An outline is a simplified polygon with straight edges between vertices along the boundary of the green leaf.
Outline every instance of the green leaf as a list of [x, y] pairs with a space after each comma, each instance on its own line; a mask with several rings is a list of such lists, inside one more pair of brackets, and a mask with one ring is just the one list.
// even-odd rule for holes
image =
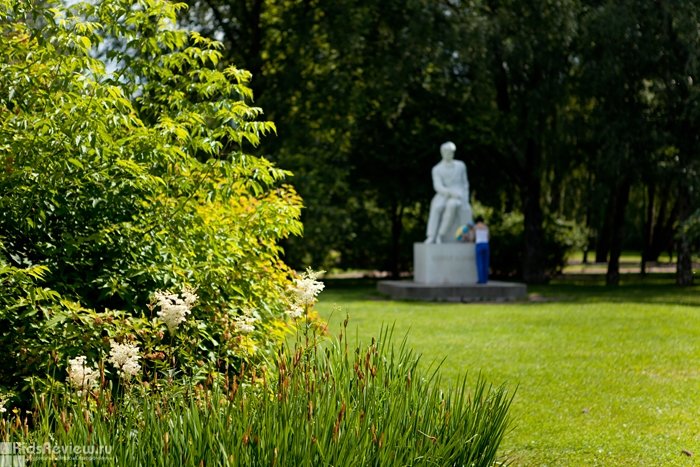
[[71, 158], [68, 158], [68, 162], [69, 162], [76, 167], [80, 169], [84, 169], [85, 167], [79, 160], [73, 157], [69, 157]]

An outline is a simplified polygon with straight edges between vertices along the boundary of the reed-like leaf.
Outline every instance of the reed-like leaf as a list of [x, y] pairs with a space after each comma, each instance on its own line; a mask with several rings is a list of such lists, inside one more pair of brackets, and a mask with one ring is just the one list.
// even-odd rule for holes
[[[404, 465], [491, 466], [498, 461], [498, 448], [508, 426], [508, 410], [513, 397], [503, 386], [495, 388], [479, 377], [473, 388], [468, 387], [465, 377], [458, 386], [445, 388], [441, 384], [438, 365], [425, 371], [404, 338], [398, 346], [393, 344], [392, 330], [387, 328], [368, 346], [357, 346], [350, 352], [341, 338], [320, 344], [315, 337], [302, 336], [278, 356], [276, 381], [245, 380], [237, 391], [224, 387], [172, 388], [164, 393], [149, 392], [139, 387], [127, 388], [115, 411], [108, 391], [94, 398], [56, 397], [37, 398], [34, 429], [27, 432], [21, 424], [5, 424], [0, 436], [4, 440], [29, 444], [49, 443], [54, 446], [101, 446], [109, 448], [109, 455], [98, 459], [103, 465], [230, 465], [235, 466]], [[35, 456], [31, 465], [56, 462], [57, 458], [45, 459]], [[87, 457], [76, 460], [78, 464], [92, 464], [94, 459]]]

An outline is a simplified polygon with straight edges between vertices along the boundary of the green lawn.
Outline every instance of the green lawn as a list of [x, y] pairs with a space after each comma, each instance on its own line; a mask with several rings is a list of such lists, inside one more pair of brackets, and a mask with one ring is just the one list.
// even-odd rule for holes
[[514, 426], [501, 448], [517, 465], [606, 466], [700, 465], [700, 288], [676, 289], [669, 275], [629, 279], [616, 289], [604, 288], [600, 279], [562, 282], [531, 289], [538, 301], [509, 304], [462, 304], [385, 301], [370, 284], [349, 286], [330, 281], [317, 308], [330, 322], [330, 331], [335, 334], [346, 314], [350, 317], [349, 334], [364, 340], [378, 333], [382, 324], [394, 325], [399, 338], [408, 333], [409, 344], [424, 357], [424, 362], [445, 359], [441, 370], [446, 381], [454, 381], [466, 371], [474, 378], [480, 372], [494, 384], [504, 383], [518, 390], [511, 411]]

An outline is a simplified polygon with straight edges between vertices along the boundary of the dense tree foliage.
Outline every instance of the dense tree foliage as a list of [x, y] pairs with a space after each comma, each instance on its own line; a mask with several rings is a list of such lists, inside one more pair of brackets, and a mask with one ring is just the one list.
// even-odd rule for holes
[[[430, 189], [429, 168], [438, 158], [437, 145], [452, 138], [469, 169], [473, 194], [505, 241], [517, 245], [502, 252], [524, 251], [522, 264], [513, 269], [530, 282], [541, 282], [561, 261], [560, 254], [566, 247], [593, 248], [597, 260], [609, 262], [608, 283], [619, 281], [619, 258], [622, 247], [642, 249], [645, 262], [657, 260], [660, 254], [678, 245], [679, 271], [687, 270], [694, 240], [674, 236], [697, 200], [697, 87], [699, 7], [692, 1], [672, 2], [556, 0], [378, 1], [342, 0], [337, 2], [253, 0], [191, 0], [184, 20], [212, 34], [219, 33], [232, 50], [229, 58], [254, 70], [253, 84], [263, 105], [279, 124], [281, 137], [268, 142], [274, 155], [297, 173], [294, 183], [307, 201], [304, 242], [288, 243], [289, 260], [312, 259], [330, 266], [384, 268], [396, 272], [410, 265], [410, 243], [422, 238]], [[513, 215], [522, 219], [522, 226], [513, 231]]]
[[[697, 195], [686, 188], [697, 183], [692, 168], [698, 160], [695, 112], [698, 50], [697, 51], [698, 8], [692, 1], [672, 5], [666, 2], [640, 2], [631, 0], [590, 6], [582, 22], [585, 34], [581, 47], [583, 66], [581, 95], [590, 101], [593, 150], [587, 170], [592, 176], [598, 208], [591, 220], [597, 220], [598, 232], [596, 257], [599, 262], [609, 259], [608, 284], [616, 284], [619, 280], [618, 261], [626, 228], [640, 231], [643, 262], [656, 260], [664, 249], [671, 250], [674, 238], [673, 232], [690, 214], [690, 206], [697, 202]], [[678, 283], [691, 283], [689, 238], [679, 237], [677, 245], [678, 261]], [[635, 222], [625, 222], [625, 213], [636, 188], [641, 194], [632, 207], [642, 213]]]
[[[467, 163], [476, 208], [485, 213], [503, 241], [494, 247], [500, 274], [521, 274], [530, 282], [541, 282], [560, 265], [566, 247], [592, 249], [598, 261], [609, 261], [608, 283], [617, 283], [621, 248], [640, 248], [644, 262], [657, 260], [663, 251], [678, 251], [679, 283], [693, 280], [689, 262], [696, 241], [686, 236], [697, 201], [698, 45], [699, 9], [696, 2], [559, 0], [373, 1], [190, 0], [178, 19], [219, 40], [227, 47], [220, 51], [203, 44], [192, 44], [213, 61], [207, 66], [213, 74], [234, 63], [252, 71], [256, 102], [277, 125], [277, 132], [257, 146], [237, 136], [222, 134], [233, 126], [219, 124], [220, 116], [209, 120], [200, 141], [218, 141], [215, 154], [192, 141], [191, 152], [204, 169], [242, 149], [256, 155], [264, 153], [296, 174], [290, 181], [305, 200], [303, 238], [284, 239], [286, 257], [292, 264], [386, 269], [397, 273], [411, 266], [411, 243], [422, 239], [431, 191], [429, 169], [439, 159], [438, 145], [449, 138], [458, 144], [458, 156]], [[173, 106], [184, 95], [199, 109], [203, 100], [215, 105], [220, 96], [210, 93], [202, 99], [183, 82], [167, 67], [146, 68], [149, 47], [166, 47], [172, 39], [162, 35], [137, 51], [128, 37], [101, 43], [103, 53], [116, 55], [126, 71], [114, 78], [146, 124], [157, 126], [161, 115], [182, 115]], [[101, 283], [96, 300], [114, 299], [141, 279], [105, 279], [107, 268], [100, 267], [94, 278]], [[57, 277], [67, 277], [76, 264], [94, 264], [101, 254], [86, 247], [67, 252], [76, 257], [51, 269]], [[76, 226], [42, 226], [33, 227], [42, 249], [57, 248], [56, 234]], [[94, 207], [99, 216], [85, 216], [93, 226], [116, 213]], [[18, 235], [11, 249], [15, 255], [25, 247]], [[271, 130], [264, 124], [257, 124], [249, 134]], [[164, 77], [164, 89], [147, 85]], [[15, 218], [30, 208], [15, 205]], [[144, 39], [154, 32], [141, 25]], [[117, 261], [111, 272], [125, 270]], [[244, 110], [259, 114], [259, 107]]]

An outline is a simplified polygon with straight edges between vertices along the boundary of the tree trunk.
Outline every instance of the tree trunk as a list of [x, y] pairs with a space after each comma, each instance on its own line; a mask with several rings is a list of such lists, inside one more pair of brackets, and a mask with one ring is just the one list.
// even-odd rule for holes
[[611, 197], [608, 198], [605, 209], [603, 223], [600, 229], [599, 229], [596, 241], [595, 258], [595, 263], [603, 263], [608, 261], [608, 257], [610, 250], [610, 243], [612, 232], [612, 219], [614, 215], [614, 209], [615, 199], [614, 201], [615, 192], [611, 189]]
[[[693, 286], [692, 253], [690, 242], [686, 235], [681, 233], [677, 241], [677, 260], [676, 281], [677, 285], [684, 286]], [[691, 213], [691, 207], [689, 201], [690, 194], [685, 190], [679, 190], [679, 217], [681, 221], [687, 220]]]
[[692, 264], [692, 257], [690, 245], [686, 236], [682, 234], [678, 241], [677, 252], [677, 260], [676, 283], [681, 286], [692, 286], [694, 282]]
[[613, 286], [619, 285], [620, 279], [619, 260], [621, 253], [624, 230], [624, 225], [625, 211], [629, 200], [630, 182], [626, 176], [618, 185], [615, 191], [615, 197], [611, 202], [613, 209], [610, 243], [610, 255], [606, 277], [606, 285]]
[[544, 244], [543, 219], [543, 211], [540, 203], [541, 183], [538, 174], [537, 166], [539, 158], [538, 149], [534, 141], [530, 139], [527, 144], [526, 155], [526, 165], [528, 169], [523, 176], [524, 185], [523, 196], [524, 224], [524, 235], [525, 245], [523, 271], [523, 278], [526, 283], [533, 284], [547, 283], [545, 259], [543, 248]]
[[589, 258], [588, 259], [591, 243], [591, 237], [590, 232], [592, 231], [591, 227], [592, 209], [590, 200], [593, 198], [593, 187], [594, 181], [593, 172], [589, 171], [588, 175], [587, 190], [587, 194], [586, 199], [590, 201], [586, 203], [585, 216], [584, 223], [586, 231], [586, 241], [584, 246], [582, 264], [588, 264]]
[[647, 187], [646, 213], [645, 217], [643, 235], [643, 245], [642, 250], [640, 271], [642, 275], [646, 275], [646, 266], [649, 259], [649, 255], [652, 231], [654, 210], [655, 190], [656, 184], [652, 181]]
[[[673, 242], [674, 226], [678, 218], [679, 212], [679, 200], [675, 200], [672, 208], [670, 214], [666, 215], [668, 203], [668, 194], [663, 194], [659, 204], [660, 208], [656, 223], [653, 230], [649, 256], [649, 261], [657, 261], [662, 252], [668, 249]], [[665, 191], [670, 191], [670, 188]]]
[[397, 200], [393, 200], [391, 208], [392, 216], [392, 229], [390, 263], [391, 277], [397, 280], [400, 276], [400, 239], [402, 231], [402, 224], [403, 206]]

